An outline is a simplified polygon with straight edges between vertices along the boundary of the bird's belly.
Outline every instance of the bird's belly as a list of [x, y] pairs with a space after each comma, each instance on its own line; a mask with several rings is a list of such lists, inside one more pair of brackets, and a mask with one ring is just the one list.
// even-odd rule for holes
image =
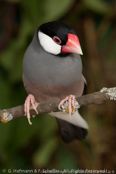
[[29, 81], [23, 76], [23, 80], [25, 88], [28, 94], [33, 94], [37, 102], [51, 102], [58, 101], [63, 99], [67, 96], [71, 94], [76, 96], [77, 97], [82, 95], [84, 87], [84, 81], [82, 76], [80, 79], [80, 80], [73, 84], [66, 86], [54, 86], [43, 84], [33, 83]]

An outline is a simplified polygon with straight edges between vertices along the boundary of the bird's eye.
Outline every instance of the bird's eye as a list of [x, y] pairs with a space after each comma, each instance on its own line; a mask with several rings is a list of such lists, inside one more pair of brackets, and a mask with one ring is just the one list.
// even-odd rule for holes
[[54, 42], [58, 44], [61, 44], [61, 40], [56, 36], [54, 36], [53, 39]]

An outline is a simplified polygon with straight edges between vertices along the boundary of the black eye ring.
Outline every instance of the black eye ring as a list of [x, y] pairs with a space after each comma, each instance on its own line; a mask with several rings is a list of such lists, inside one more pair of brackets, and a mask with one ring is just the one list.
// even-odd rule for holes
[[61, 40], [56, 36], [55, 37], [54, 35], [53, 40], [56, 44], [61, 44]]

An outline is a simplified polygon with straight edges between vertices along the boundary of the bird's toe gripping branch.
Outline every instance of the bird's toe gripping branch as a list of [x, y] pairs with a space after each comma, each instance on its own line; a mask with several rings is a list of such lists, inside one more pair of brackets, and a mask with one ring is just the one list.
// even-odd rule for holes
[[61, 112], [65, 112], [69, 113], [69, 117], [71, 117], [71, 113], [72, 115], [79, 107], [80, 109], [80, 107], [79, 103], [75, 100], [75, 96], [73, 95], [69, 95], [71, 96], [68, 96], [60, 102], [58, 106], [59, 110], [63, 111]]
[[35, 102], [35, 97], [31, 94], [29, 94], [26, 99], [25, 101], [24, 108], [25, 115], [26, 115], [29, 123], [31, 126], [32, 122], [30, 120], [30, 110], [33, 109], [35, 110], [36, 114], [38, 114], [38, 112], [36, 108], [37, 108], [38, 104], [38, 103]]

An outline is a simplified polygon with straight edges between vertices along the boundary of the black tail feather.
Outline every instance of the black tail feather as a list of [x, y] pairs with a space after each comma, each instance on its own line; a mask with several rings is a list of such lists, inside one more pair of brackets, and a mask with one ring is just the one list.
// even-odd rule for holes
[[88, 133], [87, 129], [82, 128], [69, 123], [63, 120], [56, 118], [58, 123], [62, 138], [64, 141], [64, 142], [69, 143], [74, 140], [76, 139], [81, 140], [85, 138]]

